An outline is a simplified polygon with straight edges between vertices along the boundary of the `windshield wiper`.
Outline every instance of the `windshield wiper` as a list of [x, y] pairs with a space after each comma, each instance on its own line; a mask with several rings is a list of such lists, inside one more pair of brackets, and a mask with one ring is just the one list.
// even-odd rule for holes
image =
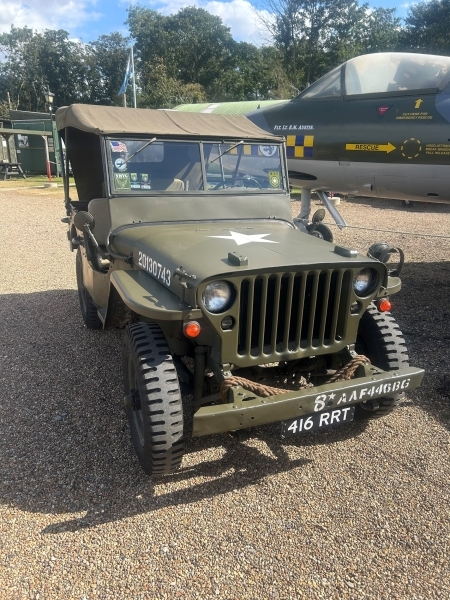
[[144, 149], [157, 140], [157, 138], [155, 137], [153, 138], [147, 142], [131, 155], [130, 157], [123, 161], [122, 165], [125, 164], [130, 161], [130, 160]]
[[208, 162], [210, 164], [221, 158], [224, 155], [232, 150], [238, 146], [245, 143], [244, 142], [243, 140], [240, 141], [226, 150], [215, 158]]

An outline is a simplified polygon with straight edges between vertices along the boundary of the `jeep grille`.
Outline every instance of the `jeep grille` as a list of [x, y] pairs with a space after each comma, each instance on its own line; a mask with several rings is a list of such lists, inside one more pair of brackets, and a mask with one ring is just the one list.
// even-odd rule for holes
[[275, 353], [317, 349], [328, 346], [345, 337], [345, 329], [348, 312], [349, 292], [352, 287], [352, 272], [348, 270], [315, 270], [311, 271], [279, 274], [259, 274], [242, 281], [240, 288], [240, 298], [237, 351], [239, 356], [263, 357]]

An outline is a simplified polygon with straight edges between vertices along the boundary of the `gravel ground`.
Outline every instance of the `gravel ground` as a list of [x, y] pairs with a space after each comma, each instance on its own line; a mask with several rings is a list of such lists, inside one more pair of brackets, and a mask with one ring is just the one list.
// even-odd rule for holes
[[[364, 250], [375, 240], [385, 240], [405, 248], [404, 290], [394, 298], [394, 312], [407, 338], [412, 365], [427, 369], [423, 387], [411, 393], [394, 415], [375, 423], [349, 425], [324, 433], [307, 434], [292, 441], [280, 441], [277, 426], [260, 428], [251, 439], [241, 445], [225, 434], [190, 441], [181, 471], [153, 482], [142, 473], [133, 454], [121, 400], [120, 331], [97, 332], [84, 329], [77, 303], [74, 261], [65, 241], [61, 189], [0, 192], [1, 288], [0, 507], [0, 599], [209, 599], [277, 599], [324, 598], [424, 600], [449, 597], [449, 439], [450, 417], [449, 331], [450, 240], [353, 230], [336, 233], [338, 243]], [[341, 203], [342, 214], [353, 225], [442, 234], [450, 232], [450, 206], [428, 205], [405, 211], [398, 202], [355, 200]]]

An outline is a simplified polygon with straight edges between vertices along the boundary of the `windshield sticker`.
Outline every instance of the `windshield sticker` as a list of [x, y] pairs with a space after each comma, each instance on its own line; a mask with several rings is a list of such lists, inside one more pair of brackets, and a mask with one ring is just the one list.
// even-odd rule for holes
[[130, 173], [131, 189], [140, 189], [140, 184], [138, 181], [138, 174], [136, 173]]
[[125, 143], [118, 141], [110, 141], [110, 144], [112, 152], [122, 152], [126, 153], [127, 152], [127, 148], [125, 144]]
[[277, 154], [278, 148], [277, 146], [273, 145], [266, 145], [262, 146], [259, 146], [259, 150], [260, 154], [267, 157], [271, 157]]
[[127, 170], [127, 164], [123, 158], [117, 158], [114, 163], [116, 169], [123, 172]]
[[310, 158], [313, 156], [314, 136], [308, 135], [288, 135], [286, 144], [287, 156], [289, 158]]
[[232, 231], [230, 231], [231, 236], [207, 236], [211, 238], [216, 238], [234, 240], [238, 246], [253, 242], [268, 243], [279, 243], [279, 242], [263, 239], [264, 238], [272, 234], [253, 234], [249, 235]]
[[127, 190], [131, 189], [130, 181], [130, 177], [129, 173], [114, 173], [114, 177], [115, 187], [118, 190]]
[[275, 188], [279, 188], [280, 186], [280, 173], [277, 171], [269, 171], [268, 174], [270, 186]]
[[141, 175], [141, 179], [142, 183], [148, 183], [149, 181], [149, 175], [146, 173], [142, 173]]

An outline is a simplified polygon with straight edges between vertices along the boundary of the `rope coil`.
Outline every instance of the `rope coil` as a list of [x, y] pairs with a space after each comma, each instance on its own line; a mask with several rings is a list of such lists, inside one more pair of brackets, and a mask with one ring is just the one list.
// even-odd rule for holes
[[[235, 376], [229, 376], [221, 383], [220, 394], [222, 402], [226, 403], [228, 400], [228, 391], [233, 387], [239, 386], [251, 392], [260, 397], [269, 397], [294, 391], [266, 385], [241, 377]], [[358, 355], [350, 360], [345, 366], [335, 372], [325, 383], [334, 383], [351, 379], [360, 365], [365, 364], [370, 364], [370, 360], [363, 355]], [[305, 389], [313, 385], [301, 376], [298, 390]]]

